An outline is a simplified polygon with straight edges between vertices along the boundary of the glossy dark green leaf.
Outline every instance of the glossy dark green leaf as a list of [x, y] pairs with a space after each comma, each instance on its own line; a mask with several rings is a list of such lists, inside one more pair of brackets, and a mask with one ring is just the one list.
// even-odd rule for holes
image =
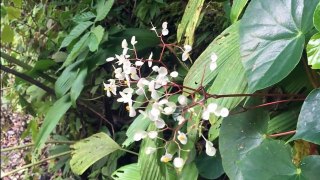
[[297, 175], [297, 169], [292, 162], [292, 151], [290, 145], [285, 145], [283, 141], [276, 140], [264, 141], [260, 146], [247, 153], [245, 158], [241, 160], [238, 164], [240, 168], [242, 175], [243, 179], [248, 180], [256, 180], [259, 176], [259, 180], [282, 179], [288, 179], [288, 177], [292, 177]]
[[308, 96], [304, 102], [299, 116], [298, 121], [296, 133], [291, 139], [291, 140], [302, 139], [313, 143], [320, 144], [320, 93], [320, 88], [313, 90]]
[[312, 156], [308, 156], [303, 159], [302, 160], [300, 164], [300, 168], [302, 173], [301, 172], [301, 177], [305, 178], [307, 180], [318, 180], [320, 176], [320, 170], [319, 172], [320, 166], [320, 156], [318, 155], [310, 155]]
[[319, 32], [315, 34], [314, 34], [309, 41], [307, 45], [307, 49], [308, 65], [309, 65], [313, 66], [310, 68], [315, 69], [320, 69], [320, 34]]
[[80, 36], [86, 29], [94, 23], [90, 21], [84, 21], [86, 22], [82, 22], [72, 29], [68, 36], [65, 37], [61, 44], [60, 49], [69, 45], [72, 41]]
[[264, 110], [260, 109], [255, 109], [242, 113], [230, 116], [224, 119], [221, 126], [220, 131], [219, 146], [219, 150], [221, 154], [223, 167], [226, 173], [230, 179], [242, 179], [242, 175], [239, 168], [238, 162], [245, 157], [248, 152], [257, 147], [264, 141], [267, 128], [267, 123], [269, 119], [268, 114]]
[[312, 22], [312, 18], [314, 10], [319, 1], [317, 0], [302, 0], [298, 1], [294, 0], [256, 0], [250, 2], [241, 21], [240, 30], [240, 41], [241, 55], [248, 79], [249, 89], [254, 90], [259, 90], [270, 86], [280, 81], [288, 75], [293, 70], [300, 60], [304, 46], [305, 40], [305, 34], [313, 27]]
[[45, 142], [58, 123], [60, 119], [61, 119], [71, 106], [70, 96], [67, 94], [56, 101], [52, 107], [49, 110], [46, 115], [42, 125], [41, 126], [40, 130], [37, 136], [37, 139], [35, 143], [35, 154], [38, 154], [40, 150], [43, 146]]
[[97, 15], [95, 21], [100, 21], [104, 19], [107, 15], [111, 9], [112, 6], [114, 2], [114, 0], [99, 0], [98, 2], [96, 12], [97, 10]]
[[313, 20], [314, 25], [319, 32], [320, 32], [320, 2], [319, 2], [316, 8], [314, 13]]
[[201, 176], [207, 179], [216, 179], [221, 176], [224, 172], [222, 165], [222, 161], [221, 158], [220, 153], [218, 153], [214, 156], [213, 157], [209, 156], [207, 156], [204, 152], [197, 157], [195, 161], [198, 171], [200, 175]]

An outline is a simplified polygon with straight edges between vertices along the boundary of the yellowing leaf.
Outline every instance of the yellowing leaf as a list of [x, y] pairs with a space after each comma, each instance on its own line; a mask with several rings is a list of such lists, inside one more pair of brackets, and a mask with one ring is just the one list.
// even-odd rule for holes
[[10, 26], [6, 24], [7, 25], [4, 25], [1, 35], [1, 41], [4, 43], [11, 43], [13, 41], [14, 37], [14, 32]]

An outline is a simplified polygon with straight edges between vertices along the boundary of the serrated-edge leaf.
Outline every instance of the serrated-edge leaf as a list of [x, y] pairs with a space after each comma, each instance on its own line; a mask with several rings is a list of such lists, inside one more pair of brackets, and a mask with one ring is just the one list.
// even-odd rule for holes
[[71, 146], [72, 150], [72, 156], [70, 162], [70, 166], [73, 172], [76, 174], [80, 175], [93, 164], [102, 158], [115, 151], [121, 149], [121, 148], [114, 140], [110, 138], [107, 134], [100, 132], [78, 142]]
[[231, 8], [230, 17], [232, 23], [236, 22], [238, 19], [240, 15], [244, 9], [244, 8], [246, 5], [248, 1], [249, 0], [235, 0], [237, 1], [233, 1], [233, 4]]
[[46, 115], [42, 125], [39, 132], [37, 136], [37, 139], [35, 143], [35, 154], [37, 155], [43, 146], [45, 142], [48, 138], [50, 134], [54, 129], [58, 123], [60, 119], [61, 119], [71, 106], [70, 96], [68, 95], [66, 95], [57, 100], [49, 110]]
[[90, 21], [85, 21], [87, 22], [82, 22], [72, 29], [68, 36], [65, 37], [61, 44], [60, 49], [69, 45], [72, 41], [80, 36], [86, 29], [94, 23]]

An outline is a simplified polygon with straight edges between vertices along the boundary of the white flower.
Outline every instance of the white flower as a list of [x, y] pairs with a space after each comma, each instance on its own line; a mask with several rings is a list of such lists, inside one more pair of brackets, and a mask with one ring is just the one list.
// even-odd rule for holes
[[147, 58], [148, 62], [148, 66], [151, 67], [152, 66], [152, 62], [153, 52], [151, 52], [148, 59]]
[[122, 44], [121, 45], [123, 49], [127, 49], [128, 48], [128, 44], [126, 40], [127, 39], [123, 39]]
[[184, 160], [182, 158], [178, 157], [174, 159], [173, 163], [176, 168], [182, 168], [184, 164]]
[[160, 67], [158, 71], [160, 77], [161, 76], [162, 77], [167, 75], [168, 74], [168, 70], [164, 67]]
[[213, 53], [210, 58], [211, 59], [210, 68], [211, 71], [215, 70], [217, 67], [217, 61], [216, 63], [218, 56], [214, 53]]
[[132, 98], [131, 100], [132, 96], [133, 90], [132, 88], [128, 88], [124, 89], [121, 93], [120, 91], [119, 93], [121, 96], [122, 97], [117, 99], [118, 102], [129, 103], [129, 104], [132, 103]]
[[167, 163], [168, 162], [172, 160], [172, 154], [167, 153], [161, 157], [160, 161], [163, 162]]
[[139, 79], [139, 80], [137, 84], [138, 89], [136, 91], [137, 94], [140, 95], [144, 94], [145, 93], [144, 90], [144, 86], [148, 84], [149, 83], [148, 80], [144, 79], [146, 78], [143, 78]]
[[187, 53], [191, 51], [192, 50], [192, 46], [188, 45], [184, 45], [185, 52], [187, 52]]
[[185, 120], [185, 118], [184, 117], [180, 115], [180, 116], [177, 117], [178, 123], [179, 125], [183, 123]]
[[116, 59], [114, 57], [110, 57], [105, 60], [108, 62], [110, 62]]
[[219, 106], [215, 103], [210, 103], [209, 105], [208, 103], [207, 109], [210, 113], [214, 113], [218, 107]]
[[182, 55], [182, 61], [186, 61], [189, 57], [189, 53], [192, 49], [193, 48], [189, 45], [184, 45], [184, 51]]
[[109, 84], [103, 83], [104, 85], [104, 90], [108, 91], [107, 92], [107, 96], [110, 97], [111, 97], [111, 93], [114, 93], [112, 94], [116, 95], [116, 91], [117, 87], [115, 83], [115, 80], [114, 79], [110, 79], [109, 82], [110, 82]]
[[131, 44], [134, 46], [137, 42], [135, 36], [132, 36], [131, 40]]
[[166, 104], [167, 108], [166, 106], [163, 110], [163, 114], [168, 115], [173, 114], [176, 109], [176, 104], [172, 102], [167, 102]]
[[164, 128], [165, 127], [165, 123], [163, 119], [160, 118], [154, 121], [155, 125], [158, 129]]
[[167, 28], [167, 24], [169, 24], [167, 22], [163, 22], [162, 27], [162, 35], [164, 36], [168, 35], [169, 31]]
[[206, 150], [206, 154], [209, 156], [214, 156], [216, 154], [216, 150], [213, 146], [213, 145], [210, 141], [206, 140], [206, 146], [205, 144]]
[[229, 110], [226, 108], [222, 108], [220, 111], [220, 116], [223, 117], [227, 117], [229, 114]]
[[147, 138], [147, 132], [145, 131], [140, 130], [140, 131], [135, 132], [134, 136], [133, 137], [134, 141], [140, 141], [140, 140], [145, 138], [146, 136]]
[[159, 71], [159, 67], [157, 66], [153, 66], [152, 69], [154, 72], [158, 72]]
[[178, 72], [176, 71], [174, 71], [170, 73], [170, 76], [174, 78], [178, 77]]
[[129, 117], [135, 117], [136, 115], [136, 111], [130, 103], [128, 107], [129, 107]]
[[150, 139], [154, 139], [158, 136], [158, 132], [156, 131], [150, 131], [149, 133], [148, 131], [148, 136]]
[[182, 61], [186, 61], [189, 57], [189, 53], [185, 53], [185, 51], [182, 55]]
[[187, 142], [187, 137], [185, 133], [178, 131], [178, 135], [177, 138], [180, 142], [181, 144], [185, 145]]
[[180, 95], [178, 98], [178, 100], [179, 104], [185, 106], [183, 105], [187, 105], [188, 101], [187, 97], [183, 95]]
[[139, 60], [140, 61], [136, 61], [135, 64], [137, 66], [141, 66], [145, 63], [144, 62]]
[[148, 155], [154, 153], [157, 149], [153, 147], [147, 147], [145, 151], [146, 154]]
[[202, 119], [205, 120], [209, 120], [210, 116], [210, 113], [205, 107], [202, 113]]
[[125, 74], [122, 70], [122, 68], [118, 68], [114, 70], [115, 76], [116, 78], [120, 80], [124, 80], [125, 78]]

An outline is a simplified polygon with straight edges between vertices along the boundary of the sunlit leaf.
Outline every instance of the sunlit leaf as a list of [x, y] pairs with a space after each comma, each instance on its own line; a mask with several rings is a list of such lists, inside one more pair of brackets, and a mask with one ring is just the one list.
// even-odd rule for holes
[[100, 132], [78, 142], [71, 146], [72, 150], [72, 157], [70, 161], [70, 165], [73, 172], [76, 174], [80, 175], [84, 173], [86, 169], [87, 169], [93, 164], [97, 161], [111, 153], [117, 150], [121, 149], [121, 148], [114, 140], [110, 138], [107, 134]]
[[236, 0], [235, 2], [234, 0], [231, 8], [230, 18], [232, 23], [236, 22], [239, 18], [246, 5], [248, 1], [249, 0]]
[[118, 169], [114, 172], [112, 174], [112, 178], [115, 180], [141, 180], [140, 169], [139, 165], [136, 163], [132, 164], [131, 164], [123, 166]]
[[21, 10], [15, 7], [10, 6], [6, 7], [6, 9], [7, 15], [9, 20], [19, 19], [21, 15]]
[[308, 64], [312, 66], [312, 69], [320, 69], [320, 33], [316, 33], [316, 34], [312, 36], [307, 45], [307, 52], [308, 60]]
[[14, 39], [14, 33], [13, 29], [8, 25], [6, 23], [3, 27], [1, 34], [1, 42], [6, 43], [11, 43]]
[[[84, 32], [88, 29], [88, 27], [92, 25], [94, 23], [90, 21], [84, 21], [86, 22], [82, 22], [72, 29], [68, 36], [65, 37], [61, 44], [60, 49], [69, 45], [73, 40], [77, 38]], [[86, 36], [85, 34], [83, 37]]]
[[320, 30], [320, 2], [319, 2], [314, 12], [313, 21], [314, 25], [319, 32]]

